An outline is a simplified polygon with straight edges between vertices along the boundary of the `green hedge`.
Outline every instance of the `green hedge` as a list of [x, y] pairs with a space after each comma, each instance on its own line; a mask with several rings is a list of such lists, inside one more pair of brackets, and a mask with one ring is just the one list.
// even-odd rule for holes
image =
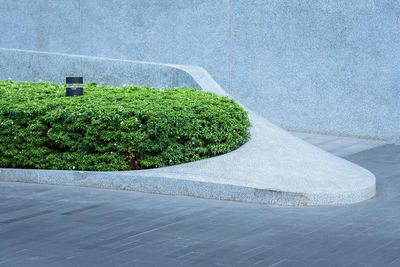
[[114, 87], [94, 84], [84, 84], [84, 97], [65, 97], [65, 84], [59, 84], [43, 82], [22, 82], [16, 83], [10, 80], [0, 81], [0, 168], [31, 168], [105, 171], [139, 169], [167, 166], [203, 159], [226, 153], [238, 148], [250, 138], [249, 130], [250, 124], [247, 112], [232, 99], [218, 96], [212, 93], [185, 88], [169, 89], [159, 89], [132, 86]]

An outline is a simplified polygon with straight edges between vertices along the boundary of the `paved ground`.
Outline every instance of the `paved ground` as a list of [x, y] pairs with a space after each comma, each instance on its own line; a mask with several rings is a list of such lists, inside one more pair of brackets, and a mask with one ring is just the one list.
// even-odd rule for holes
[[261, 205], [147, 194], [141, 193], [72, 187], [10, 183], [0, 183], [0, 266], [400, 266], [400, 146], [384, 145], [346, 157], [352, 161], [371, 170], [377, 176], [378, 194], [374, 199], [352, 206], [304, 208], [274, 207]]
[[357, 153], [377, 147], [387, 144], [386, 141], [361, 138], [347, 137], [334, 136], [318, 134], [314, 134], [298, 132], [292, 132], [292, 134], [318, 147], [335, 155], [342, 157], [348, 156]]

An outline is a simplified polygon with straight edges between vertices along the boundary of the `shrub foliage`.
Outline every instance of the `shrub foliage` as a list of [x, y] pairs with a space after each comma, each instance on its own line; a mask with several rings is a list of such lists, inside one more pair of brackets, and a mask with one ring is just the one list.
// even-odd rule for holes
[[216, 156], [236, 149], [247, 141], [250, 136], [249, 130], [250, 124], [246, 111], [233, 100], [226, 97], [221, 97], [209, 92], [186, 88], [168, 89], [158, 89], [134, 86], [112, 87], [92, 83], [84, 85], [84, 96], [76, 97], [65, 97], [65, 85], [45, 82], [14, 82], [10, 80], [0, 81], [0, 167], [107, 171], [139, 169], [168, 166]]

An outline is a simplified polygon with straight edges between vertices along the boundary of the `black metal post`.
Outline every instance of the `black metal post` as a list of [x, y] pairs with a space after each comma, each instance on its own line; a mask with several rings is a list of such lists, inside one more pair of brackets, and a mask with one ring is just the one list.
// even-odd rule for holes
[[66, 96], [82, 96], [83, 94], [83, 77], [66, 77]]

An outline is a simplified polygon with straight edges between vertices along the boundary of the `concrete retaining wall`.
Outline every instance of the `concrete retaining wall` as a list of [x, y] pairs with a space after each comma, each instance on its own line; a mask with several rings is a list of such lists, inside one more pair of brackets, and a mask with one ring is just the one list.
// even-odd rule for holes
[[104, 0], [72, 0], [68, 1], [46, 0], [1, 0], [0, 27], [2, 31], [0, 47], [27, 49], [169, 63], [197, 65], [206, 68], [221, 86], [234, 97], [267, 119], [288, 129], [313, 132], [373, 137], [400, 143], [400, 74], [399, 70], [400, 62], [400, 2], [391, 0], [374, 1], [370, 0], [333, 0], [254, 0], [250, 1], [232, 0], [125, 0], [110, 1]]
[[[279, 205], [303, 206], [308, 205], [336, 205], [356, 203], [373, 197], [376, 192], [376, 179], [372, 173], [352, 163], [328, 153], [290, 134], [248, 110], [252, 125], [250, 129], [251, 137], [247, 143], [232, 152], [203, 160], [161, 168], [129, 171], [103, 172], [48, 170], [0, 169], [0, 181], [11, 181], [85, 186], [177, 195], [181, 195]], [[0, 80], [8, 76], [16, 80], [35, 80], [62, 81], [66, 75], [74, 75], [82, 72], [87, 79], [117, 85], [124, 83], [162, 87], [166, 86], [170, 87], [189, 86], [221, 95], [228, 95], [212, 78], [205, 70], [200, 67], [101, 58], [63, 54], [39, 52], [0, 48]]]
[[4, 49], [0, 48], [0, 79], [5, 79], [10, 78], [16, 81], [38, 81], [65, 82], [65, 77], [70, 76], [84, 76], [84, 82], [90, 82], [103, 83], [109, 85], [121, 86], [124, 84], [128, 84], [160, 88], [167, 87], [171, 88], [184, 86], [192, 88], [201, 88], [191, 75], [177, 67], [170, 65], [122, 60], [117, 60], [86, 56], [79, 56], [57, 53], [51, 53], [12, 49]]

